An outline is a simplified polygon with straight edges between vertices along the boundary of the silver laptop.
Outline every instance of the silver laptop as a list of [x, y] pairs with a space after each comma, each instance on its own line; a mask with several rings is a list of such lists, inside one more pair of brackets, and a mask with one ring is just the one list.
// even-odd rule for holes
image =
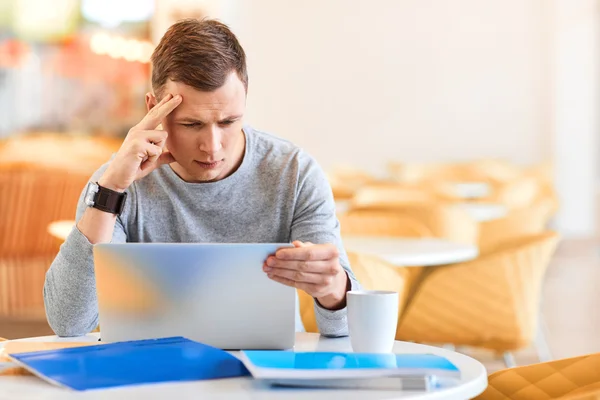
[[95, 270], [101, 337], [102, 342], [111, 342], [177, 336], [181, 336], [223, 349], [288, 349], [293, 347], [295, 336], [296, 290], [268, 279], [262, 268], [264, 261], [279, 248], [292, 247], [291, 244], [209, 244], [183, 243], [136, 243], [110, 244], [94, 245]]

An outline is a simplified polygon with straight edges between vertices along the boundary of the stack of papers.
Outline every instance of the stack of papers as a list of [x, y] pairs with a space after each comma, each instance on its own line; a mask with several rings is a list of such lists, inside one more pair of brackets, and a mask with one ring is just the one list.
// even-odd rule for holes
[[459, 369], [446, 358], [431, 354], [376, 354], [352, 353], [273, 351], [242, 351], [241, 358], [253, 377], [272, 385], [300, 387], [321, 387], [363, 389], [407, 390], [428, 390], [443, 386], [451, 386], [457, 383], [461, 377]]

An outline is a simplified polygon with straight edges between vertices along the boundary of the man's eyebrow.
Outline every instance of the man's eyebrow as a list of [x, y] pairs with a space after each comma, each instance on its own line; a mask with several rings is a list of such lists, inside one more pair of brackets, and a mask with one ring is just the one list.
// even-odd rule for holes
[[[196, 118], [190, 117], [180, 117], [182, 118], [177, 118], [177, 122], [182, 123], [198, 123], [202, 124], [205, 122]], [[241, 115], [234, 115], [228, 116], [218, 121], [220, 123], [227, 121], [236, 120], [242, 117], [243, 115], [239, 114]]]
[[191, 117], [180, 117], [182, 118], [177, 118], [177, 122], [184, 123], [204, 123], [204, 122], [198, 119]]
[[242, 117], [241, 113], [240, 115], [234, 115], [228, 116], [219, 121], [219, 122], [223, 122], [227, 121], [236, 120]]

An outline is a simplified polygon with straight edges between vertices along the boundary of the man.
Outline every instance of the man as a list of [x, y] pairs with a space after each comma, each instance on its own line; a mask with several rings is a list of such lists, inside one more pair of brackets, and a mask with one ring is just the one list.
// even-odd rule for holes
[[[291, 143], [259, 131], [243, 123], [248, 85], [245, 54], [233, 33], [223, 24], [210, 20], [184, 20], [173, 25], [164, 35], [152, 56], [152, 92], [146, 95], [148, 114], [130, 130], [117, 154], [91, 177], [91, 186], [101, 192], [104, 203], [89, 207], [83, 191], [77, 210], [77, 223], [63, 245], [46, 276], [44, 295], [47, 317], [50, 325], [58, 336], [75, 336], [91, 332], [99, 323], [92, 250], [93, 244], [106, 242], [294, 242], [294, 248], [280, 250], [266, 260], [262, 270], [273, 280], [303, 290], [315, 299], [315, 313], [320, 333], [329, 336], [347, 335], [346, 308], [346, 291], [359, 286], [349, 266], [340, 238], [331, 190], [321, 169], [311, 157]], [[304, 329], [297, 311], [296, 320], [297, 331]]]

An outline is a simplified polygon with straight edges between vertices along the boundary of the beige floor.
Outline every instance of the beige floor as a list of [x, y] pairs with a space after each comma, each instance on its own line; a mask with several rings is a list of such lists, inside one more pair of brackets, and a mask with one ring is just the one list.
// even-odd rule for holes
[[[563, 358], [596, 352], [600, 352], [600, 241], [592, 240], [565, 241], [560, 245], [547, 274], [544, 290], [543, 313], [548, 331], [548, 340], [550, 349], [554, 358]], [[32, 322], [0, 320], [0, 337], [12, 338], [52, 334], [50, 329], [45, 322]], [[483, 361], [490, 373], [504, 367], [502, 360], [497, 359], [491, 353], [469, 349], [458, 349]], [[515, 354], [518, 366], [538, 362], [535, 350], [531, 348]]]

